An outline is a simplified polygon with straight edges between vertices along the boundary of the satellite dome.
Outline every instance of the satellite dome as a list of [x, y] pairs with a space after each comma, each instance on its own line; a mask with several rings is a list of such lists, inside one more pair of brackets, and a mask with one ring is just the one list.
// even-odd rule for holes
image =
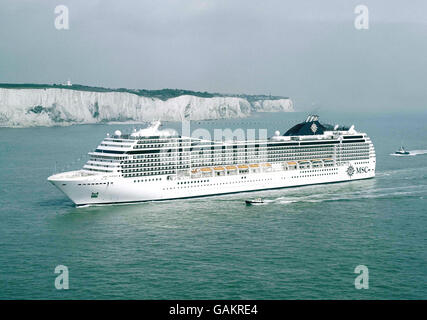
[[278, 131], [275, 131], [275, 136], [279, 136], [280, 135], [280, 131], [276, 130]]
[[121, 134], [122, 134], [120, 130], [116, 130], [115, 133], [116, 136], [121, 136]]

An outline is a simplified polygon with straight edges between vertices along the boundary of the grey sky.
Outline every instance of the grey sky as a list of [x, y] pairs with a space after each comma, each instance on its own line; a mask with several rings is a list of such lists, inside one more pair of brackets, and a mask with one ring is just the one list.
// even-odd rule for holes
[[[177, 88], [213, 92], [285, 95], [294, 99], [298, 109], [336, 108], [376, 110], [406, 109], [425, 110], [427, 100], [427, 1], [347, 0], [300, 1], [186, 0], [92, 1], [48, 0], [31, 1], [2, 0], [0, 7], [0, 82], [61, 83], [70, 78], [73, 83], [111, 87], [144, 88], [148, 89]], [[70, 30], [57, 31], [54, 26], [54, 7], [60, 4], [68, 5], [70, 12]], [[370, 10], [370, 29], [361, 31], [354, 28], [354, 7], [364, 3]]]

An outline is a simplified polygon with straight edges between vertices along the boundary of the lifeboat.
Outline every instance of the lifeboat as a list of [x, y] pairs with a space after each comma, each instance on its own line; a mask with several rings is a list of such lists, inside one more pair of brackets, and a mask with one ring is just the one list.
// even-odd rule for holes
[[246, 165], [238, 165], [238, 168], [241, 169], [248, 169], [248, 166]]
[[287, 162], [288, 165], [297, 165], [297, 163], [292, 161], [291, 162]]
[[322, 166], [323, 161], [318, 159], [315, 159], [311, 160], [311, 161], [313, 168], [318, 168]]
[[257, 168], [260, 166], [257, 164], [250, 164], [249, 166], [252, 168]]
[[210, 168], [202, 168], [201, 171], [204, 172], [210, 172], [213, 170]]
[[198, 169], [195, 169], [191, 171], [193, 174], [197, 173], [198, 171]]
[[222, 167], [214, 167], [214, 170], [217, 171], [224, 171], [224, 168]]
[[234, 166], [226, 166], [226, 169], [230, 171], [231, 170], [236, 170], [236, 167]]
[[263, 164], [262, 165], [262, 166], [267, 167], [271, 167], [271, 164], [269, 163], [265, 163]]

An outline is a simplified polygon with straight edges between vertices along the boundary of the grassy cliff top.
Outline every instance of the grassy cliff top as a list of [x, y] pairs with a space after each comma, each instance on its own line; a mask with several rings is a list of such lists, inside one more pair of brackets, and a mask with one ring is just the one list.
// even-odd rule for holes
[[44, 89], [51, 88], [83, 91], [98, 92], [125, 92], [141, 96], [162, 99], [160, 100], [165, 100], [183, 95], [190, 95], [207, 98], [214, 97], [235, 97], [244, 98], [251, 101], [267, 99], [271, 100], [286, 99], [287, 97], [280, 96], [260, 95], [232, 94], [210, 93], [179, 89], [167, 89], [155, 90], [137, 89], [115, 88], [109, 88], [89, 86], [77, 84], [70, 85], [60, 84], [26, 84], [0, 83], [0, 88], [15, 89]]

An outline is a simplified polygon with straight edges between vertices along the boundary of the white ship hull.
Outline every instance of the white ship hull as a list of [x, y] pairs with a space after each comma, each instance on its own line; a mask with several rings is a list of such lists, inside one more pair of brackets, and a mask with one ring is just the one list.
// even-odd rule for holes
[[341, 182], [371, 178], [375, 176], [375, 160], [366, 163], [350, 162], [344, 165], [339, 166], [276, 171], [216, 176], [197, 177], [168, 180], [166, 175], [154, 177], [150, 179], [113, 177], [106, 175], [98, 175], [82, 176], [80, 171], [62, 173], [49, 177], [49, 181], [62, 191], [78, 206], [86, 205], [128, 203], [150, 201], [166, 200], [218, 195], [242, 192], [255, 191], [300, 186], [317, 184]]
[[175, 133], [168, 130], [159, 130], [160, 122], [154, 122], [150, 127], [124, 135], [118, 129], [111, 138], [108, 134], [93, 152], [89, 152], [90, 158], [81, 170], [62, 173], [47, 178], [77, 205], [109, 204], [178, 199], [299, 186], [347, 181], [371, 178], [375, 176], [376, 157], [373, 143], [367, 135], [356, 131], [353, 126], [349, 128], [325, 126], [318, 121], [318, 116], [310, 115], [305, 121], [294, 126], [283, 135], [276, 131], [275, 136], [267, 139], [247, 140], [213, 140], [179, 136]]

